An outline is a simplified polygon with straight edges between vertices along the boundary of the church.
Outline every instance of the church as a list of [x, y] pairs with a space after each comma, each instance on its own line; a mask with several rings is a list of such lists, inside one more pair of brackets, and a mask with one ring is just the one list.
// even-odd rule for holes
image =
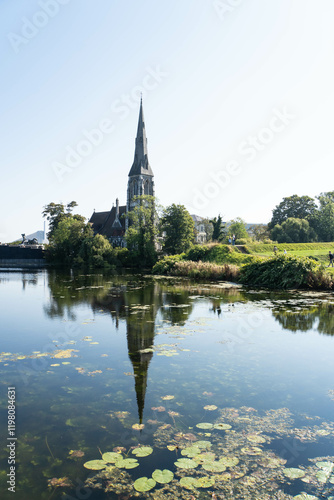
[[141, 98], [137, 134], [135, 144], [135, 149], [134, 160], [128, 175], [127, 198], [127, 204], [120, 206], [118, 197], [116, 203], [109, 211], [101, 212], [94, 212], [89, 221], [92, 225], [95, 234], [102, 234], [111, 242], [113, 246], [122, 247], [126, 247], [125, 232], [127, 228], [127, 220], [124, 215], [129, 211], [133, 209], [136, 203], [134, 199], [135, 196], [148, 195], [154, 196], [154, 176], [148, 160], [147, 141], [145, 124], [142, 99]]

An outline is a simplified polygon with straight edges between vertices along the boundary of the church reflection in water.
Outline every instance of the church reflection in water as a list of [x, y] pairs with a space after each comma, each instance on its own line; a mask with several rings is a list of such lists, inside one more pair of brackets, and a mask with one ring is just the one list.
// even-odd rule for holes
[[148, 368], [153, 355], [152, 345], [154, 345], [155, 329], [155, 322], [157, 313], [162, 304], [163, 297], [160, 289], [156, 284], [148, 288], [134, 287], [133, 288], [120, 286], [112, 289], [108, 295], [101, 300], [96, 298], [92, 304], [93, 309], [109, 311], [115, 322], [116, 328], [118, 329], [120, 319], [126, 321], [128, 355], [133, 367], [139, 422], [142, 423], [147, 385], [148, 372]]

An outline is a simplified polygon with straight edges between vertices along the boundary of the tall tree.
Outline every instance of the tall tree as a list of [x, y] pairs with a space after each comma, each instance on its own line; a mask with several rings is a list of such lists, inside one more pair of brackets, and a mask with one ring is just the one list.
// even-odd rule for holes
[[45, 206], [42, 213], [43, 217], [47, 219], [49, 223], [49, 227], [48, 238], [51, 239], [54, 233], [60, 222], [66, 219], [72, 219], [80, 221], [85, 223], [85, 218], [78, 214], [72, 214], [74, 207], [78, 206], [76, 202], [74, 200], [66, 205], [60, 203], [56, 203], [52, 202]]
[[231, 220], [228, 226], [228, 231], [229, 235], [233, 235], [234, 234], [236, 239], [245, 238], [249, 238], [249, 234], [247, 232], [246, 228], [245, 221], [239, 217], [237, 219]]
[[127, 246], [137, 257], [139, 267], [152, 266], [155, 262], [157, 257], [156, 252], [157, 218], [155, 203], [155, 197], [148, 195], [143, 195], [141, 196], [134, 196], [133, 201], [135, 205], [131, 211], [127, 212], [126, 216], [129, 222], [129, 226], [126, 232], [125, 237], [127, 242]]
[[279, 243], [303, 243], [316, 241], [317, 236], [314, 230], [306, 219], [289, 218], [280, 225], [278, 224], [273, 228], [272, 232], [272, 238]]
[[268, 225], [269, 229], [273, 229], [277, 224], [281, 224], [289, 218], [293, 218], [304, 219], [308, 220], [311, 225], [316, 215], [317, 210], [317, 206], [315, 200], [308, 196], [302, 196], [294, 195], [292, 196], [283, 198], [282, 202], [278, 205], [277, 205], [273, 211], [272, 219]]
[[213, 241], [220, 242], [222, 241], [225, 235], [225, 225], [223, 225], [221, 216], [219, 213], [218, 217], [215, 217], [209, 221], [211, 223], [213, 228], [212, 239]]
[[160, 224], [161, 229], [165, 234], [163, 246], [164, 251], [168, 254], [178, 254], [186, 251], [192, 246], [194, 239], [194, 222], [190, 214], [183, 205], [172, 204], [164, 209], [163, 212]]
[[317, 197], [319, 204], [319, 208], [316, 217], [316, 229], [319, 241], [334, 241], [334, 192], [328, 192], [322, 193]]

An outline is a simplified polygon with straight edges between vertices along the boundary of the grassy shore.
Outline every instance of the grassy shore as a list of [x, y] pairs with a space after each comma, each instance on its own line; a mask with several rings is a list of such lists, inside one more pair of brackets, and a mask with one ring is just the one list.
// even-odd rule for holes
[[[329, 243], [317, 244], [301, 244], [277, 245], [278, 251], [276, 256], [273, 251], [274, 244], [266, 245], [257, 244], [240, 247], [219, 244], [197, 245], [184, 254], [165, 257], [156, 263], [153, 269], [153, 274], [162, 274], [184, 276], [202, 279], [225, 280], [232, 280], [243, 284], [281, 289], [294, 288], [319, 289], [332, 290], [334, 278], [334, 268], [327, 268], [329, 249], [334, 248], [334, 244]], [[288, 251], [284, 255], [284, 249]]]

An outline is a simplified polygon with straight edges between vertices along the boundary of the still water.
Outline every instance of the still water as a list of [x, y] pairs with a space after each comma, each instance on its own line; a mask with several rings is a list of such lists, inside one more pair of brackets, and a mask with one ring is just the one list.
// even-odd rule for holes
[[[248, 289], [225, 283], [195, 283], [184, 279], [78, 272], [2, 270], [0, 275], [1, 339], [0, 369], [1, 377], [0, 429], [1, 433], [0, 470], [0, 498], [21, 500], [76, 499], [129, 499], [133, 498], [170, 499], [334, 499], [334, 296], [329, 293], [293, 292], [272, 292]], [[8, 434], [8, 387], [13, 387], [15, 416], [12, 438]], [[10, 479], [10, 458], [16, 460]], [[11, 478], [16, 494], [9, 490]]]

